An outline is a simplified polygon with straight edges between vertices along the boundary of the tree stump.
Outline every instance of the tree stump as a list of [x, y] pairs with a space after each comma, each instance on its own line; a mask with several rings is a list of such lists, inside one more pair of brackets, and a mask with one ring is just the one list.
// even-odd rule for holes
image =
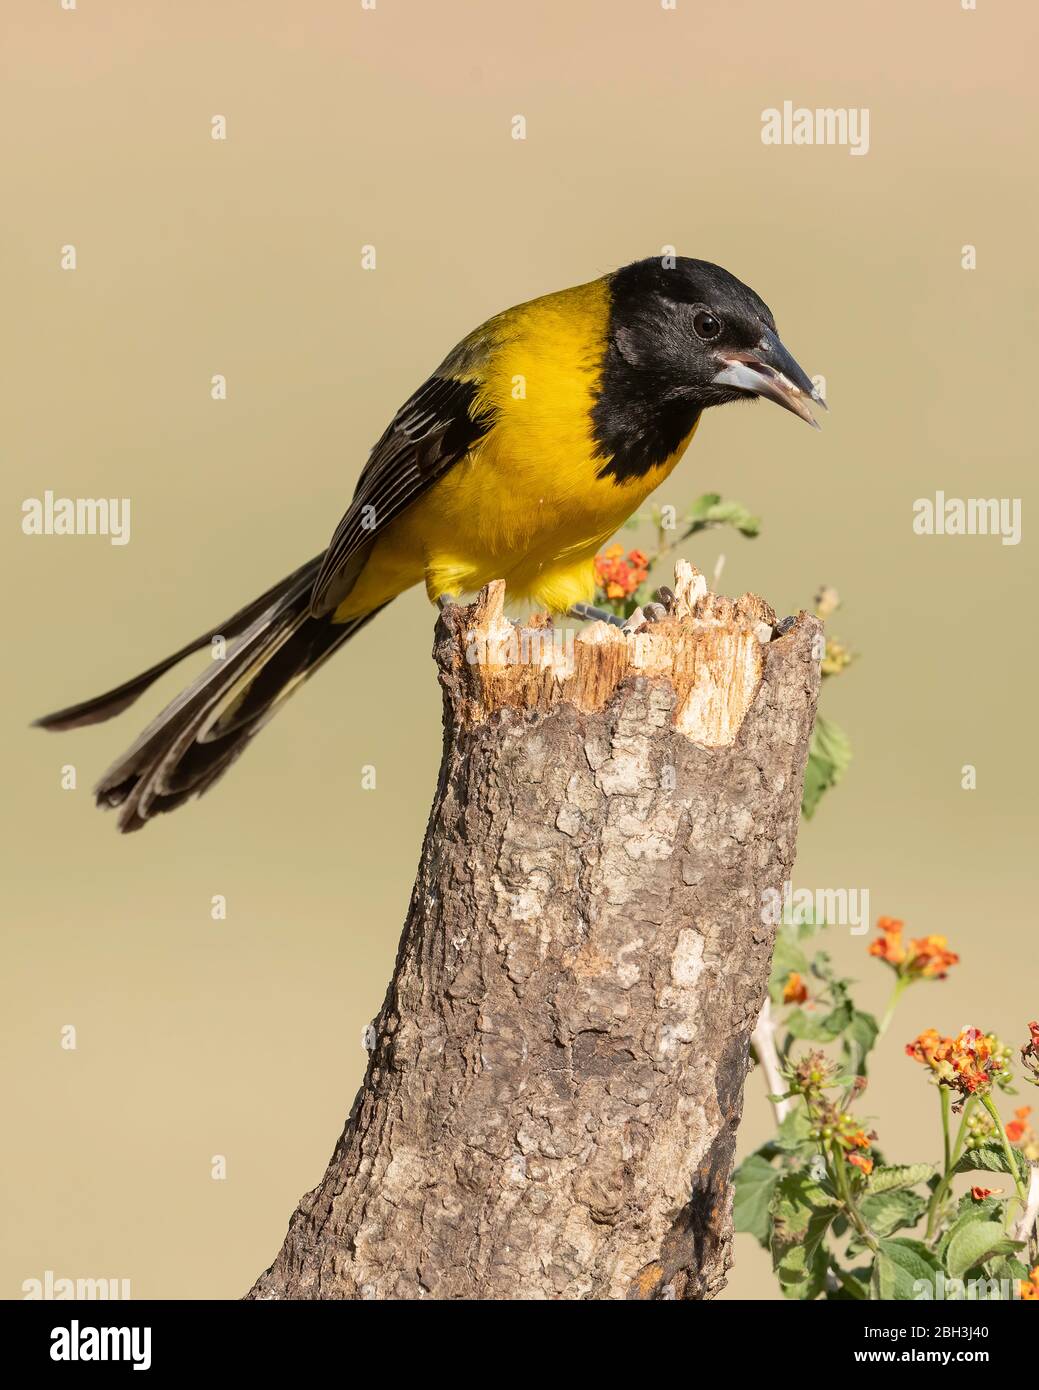
[[444, 749], [440, 776], [392, 981], [373, 1030], [368, 1071], [324, 1177], [294, 1212], [282, 1249], [249, 1298], [697, 1299], [718, 1293], [731, 1260], [731, 1171], [751, 1034], [765, 995], [775, 928], [762, 908], [764, 890], [780, 888], [792, 870], [803, 776], [819, 681], [819, 623], [806, 612], [780, 637], [769, 605], [749, 594], [736, 601], [708, 594], [702, 576], [681, 561], [672, 613], [632, 633], [598, 622], [576, 634], [537, 617], [521, 630], [503, 617], [504, 583], [490, 584], [469, 607], [448, 607], [439, 618], [434, 651], [444, 696]]

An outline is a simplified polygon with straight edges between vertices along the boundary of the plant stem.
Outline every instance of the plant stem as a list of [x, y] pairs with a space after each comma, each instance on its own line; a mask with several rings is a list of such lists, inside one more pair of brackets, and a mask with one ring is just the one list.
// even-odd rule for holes
[[831, 1148], [832, 1162], [831, 1167], [835, 1177], [837, 1188], [849, 1217], [865, 1244], [876, 1254], [879, 1250], [879, 1246], [873, 1233], [859, 1212], [851, 1193], [842, 1154], [835, 1145]]
[[982, 1103], [995, 1123], [1009, 1171], [1013, 1179], [1016, 1191], [1023, 1208], [1028, 1206], [1027, 1191], [1021, 1179], [1015, 1154], [1006, 1135], [1000, 1116], [990, 1092], [981, 1097]]
[[970, 1097], [965, 1102], [961, 1116], [961, 1122], [957, 1134], [952, 1156], [951, 1167], [955, 1167], [961, 1156], [967, 1137], [966, 1127], [968, 1118], [974, 1103], [974, 1097]]
[[951, 1155], [948, 1148], [948, 1124], [951, 1097], [948, 1087], [940, 1086], [944, 1136], [945, 1140], [945, 1171], [928, 1204], [925, 1240], [931, 1241], [939, 1218], [942, 1204], [950, 1186], [953, 1175], [953, 1171], [961, 1156], [967, 1135], [967, 1120], [975, 1098], [970, 1096], [965, 1102]]
[[939, 1087], [941, 1103], [941, 1113], [943, 1132], [944, 1170], [944, 1176], [948, 1176], [952, 1167], [951, 1156], [950, 1131], [950, 1094], [947, 1087]]
[[898, 976], [894, 989], [878, 1029], [877, 1040], [884, 1035], [891, 1021], [902, 994], [911, 981], [909, 976]]

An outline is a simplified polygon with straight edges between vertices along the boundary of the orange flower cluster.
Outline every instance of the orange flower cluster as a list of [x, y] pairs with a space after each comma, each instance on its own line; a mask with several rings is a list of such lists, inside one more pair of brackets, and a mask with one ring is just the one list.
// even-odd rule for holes
[[1039, 1265], [1031, 1270], [1028, 1278], [1020, 1281], [1019, 1291], [1021, 1299], [1031, 1301], [1039, 1301]]
[[987, 1188], [980, 1186], [972, 1186], [970, 1189], [970, 1195], [973, 1201], [980, 1202], [993, 1195], [996, 1190]]
[[959, 1092], [963, 1097], [985, 1093], [999, 1076], [1008, 1074], [1008, 1051], [994, 1035], [985, 1035], [978, 1028], [967, 1027], [954, 1038], [941, 1036], [934, 1028], [926, 1030], [905, 1047], [907, 1055], [931, 1069], [937, 1082]]
[[648, 578], [649, 558], [637, 548], [632, 550], [625, 556], [623, 545], [613, 544], [594, 558], [598, 586], [602, 589], [607, 599], [616, 600], [628, 598]]
[[886, 916], [878, 918], [877, 927], [884, 934], [871, 942], [868, 949], [870, 955], [881, 959], [897, 968], [903, 963], [906, 957], [906, 952], [902, 941], [903, 921]]
[[808, 997], [807, 988], [799, 972], [794, 971], [789, 974], [784, 985], [783, 996], [783, 1002], [787, 1004], [793, 1003], [800, 1004], [806, 1001]]
[[913, 978], [945, 978], [948, 970], [959, 962], [959, 956], [948, 949], [946, 936], [932, 935], [903, 942], [904, 921], [882, 916], [876, 924], [882, 934], [869, 945], [869, 954], [882, 960], [893, 968], [899, 976]]
[[860, 1128], [849, 1131], [838, 1132], [837, 1137], [844, 1149], [849, 1163], [857, 1167], [867, 1176], [873, 1171], [874, 1159], [866, 1153], [856, 1152], [861, 1149], [868, 1150], [877, 1135], [872, 1131], [868, 1134]]
[[873, 1172], [874, 1160], [869, 1150], [877, 1137], [875, 1131], [865, 1132], [850, 1114], [838, 1114], [835, 1107], [824, 1107], [816, 1117], [808, 1136], [813, 1139], [826, 1141], [839, 1146], [849, 1164], [859, 1169], [864, 1175], [869, 1176]]

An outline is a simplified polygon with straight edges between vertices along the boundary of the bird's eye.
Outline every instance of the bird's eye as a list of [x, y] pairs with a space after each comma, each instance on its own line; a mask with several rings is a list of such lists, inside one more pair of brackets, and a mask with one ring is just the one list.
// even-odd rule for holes
[[701, 339], [714, 339], [722, 332], [722, 325], [719, 319], [709, 310], [700, 310], [695, 315], [693, 321], [694, 330]]

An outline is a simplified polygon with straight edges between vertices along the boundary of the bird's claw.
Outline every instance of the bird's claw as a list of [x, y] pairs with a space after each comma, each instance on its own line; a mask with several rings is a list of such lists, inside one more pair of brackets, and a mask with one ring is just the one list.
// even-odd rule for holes
[[626, 620], [611, 612], [587, 603], [579, 602], [572, 605], [568, 611], [570, 616], [583, 620], [601, 621], [620, 628], [625, 628]]

